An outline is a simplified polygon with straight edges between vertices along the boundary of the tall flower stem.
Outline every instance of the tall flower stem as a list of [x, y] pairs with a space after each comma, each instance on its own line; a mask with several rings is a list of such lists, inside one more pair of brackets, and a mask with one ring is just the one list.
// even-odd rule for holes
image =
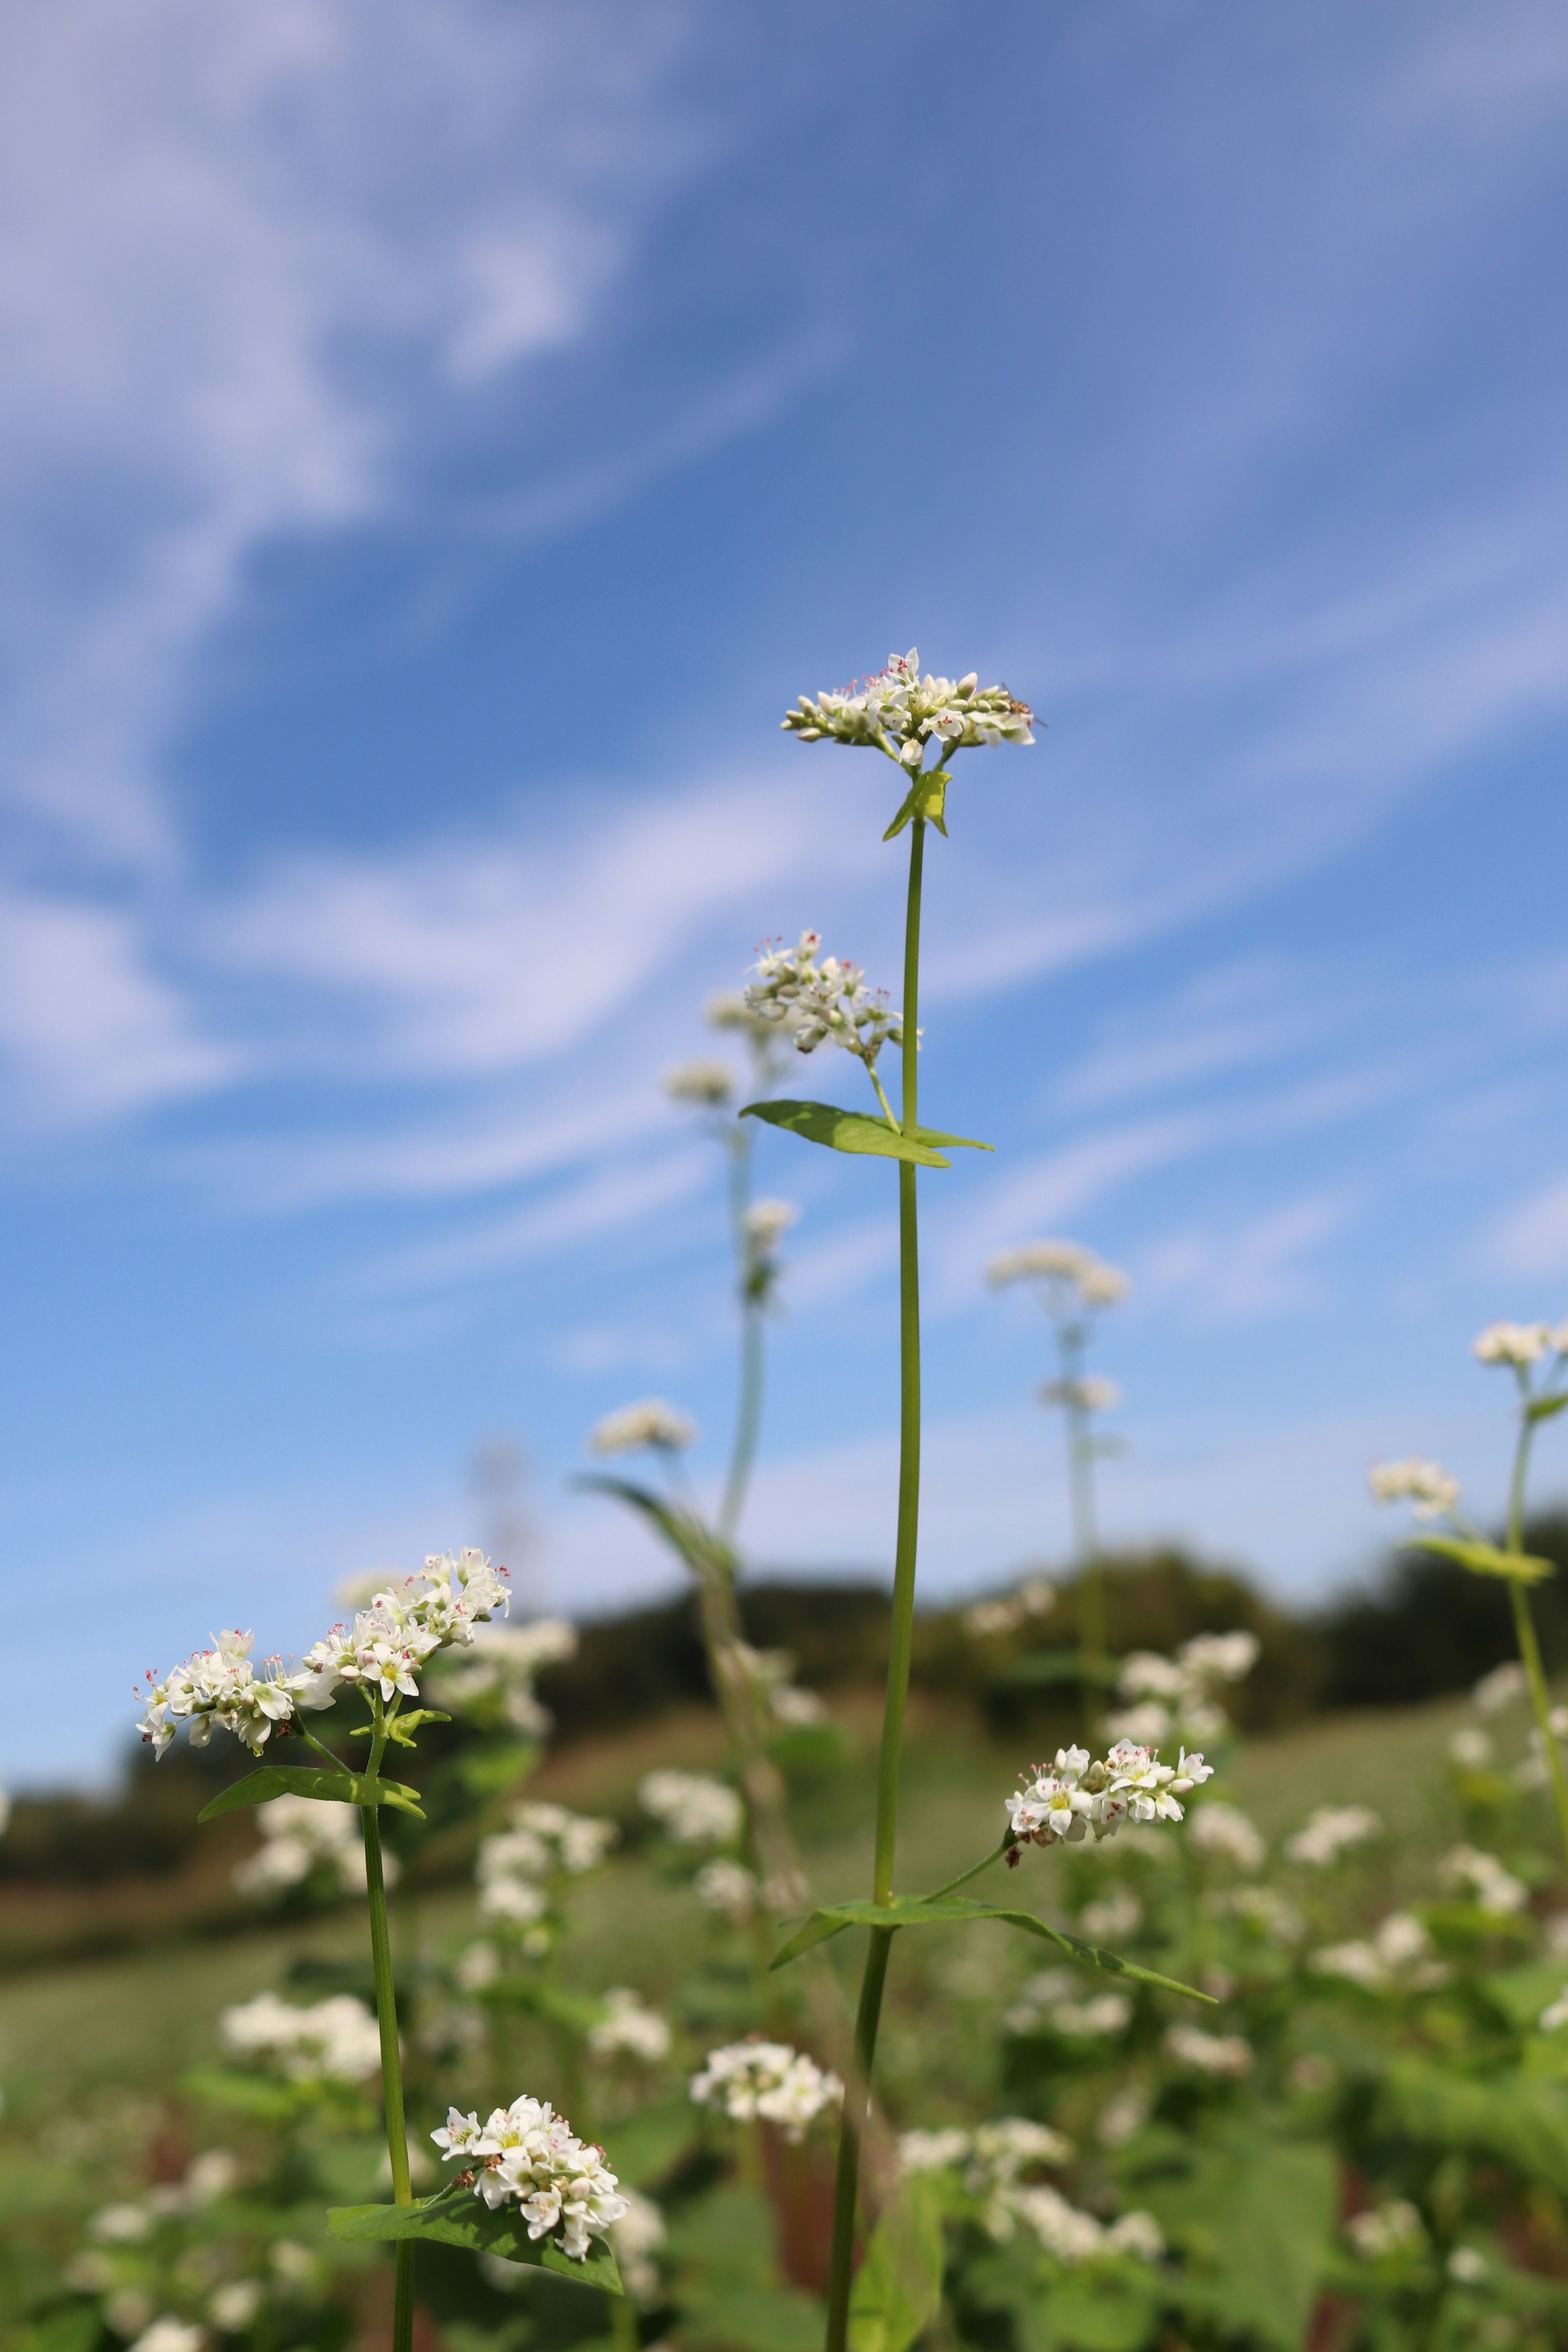
[[1077, 1318], [1057, 1328], [1064, 1408], [1073, 1544], [1078, 1571], [1078, 1624], [1082, 1703], [1087, 1722], [1093, 1727], [1100, 1714], [1107, 1640], [1104, 1580], [1100, 1562], [1094, 1486], [1094, 1439], [1089, 1413], [1075, 1396], [1083, 1375], [1083, 1329]]
[[742, 1121], [735, 1120], [733, 1134], [728, 1139], [731, 1234], [740, 1291], [741, 1333], [740, 1386], [734, 1435], [717, 1523], [718, 1532], [727, 1548], [734, 1545], [753, 1466], [761, 1422], [764, 1358], [762, 1300], [752, 1293], [746, 1221], [752, 1192], [752, 1150], [750, 1134]]
[[[1551, 1780], [1565, 1854], [1568, 1858], [1568, 1782], [1559, 1740], [1551, 1725], [1551, 1701], [1527, 1587], [1518, 1579], [1510, 1579], [1509, 1587], [1517, 1643], [1527, 1680], [1532, 1709]], [[1529, 1458], [1535, 1425], [1526, 1402], [1521, 1412], [1510, 1490], [1507, 1542], [1510, 1552], [1522, 1552]]]
[[[377, 1807], [361, 1807], [376, 2004], [381, 2049], [384, 2114], [395, 2203], [413, 2203], [384, 1879]], [[392, 2352], [411, 2352], [413, 2329], [414, 2241], [403, 2240], [396, 2244]], [[384, 1742], [379, 1709], [367, 1776], [376, 1773]]]
[[[921, 1385], [916, 1165], [902, 1160], [898, 1163], [900, 1258], [900, 1457], [895, 1572], [887, 1689], [879, 1769], [873, 1885], [873, 1901], [885, 1906], [892, 1901], [901, 1748], [911, 1654], [920, 1484]], [[872, 2072], [892, 1930], [875, 1928], [870, 1933], [856, 2021], [853, 2071], [846, 2091], [838, 2158], [829, 2282], [826, 2352], [843, 2352], [847, 2340], [861, 2143], [870, 2105]], [[918, 969], [925, 821], [917, 815], [911, 825], [902, 997], [902, 1130], [912, 1138], [918, 1124]]]

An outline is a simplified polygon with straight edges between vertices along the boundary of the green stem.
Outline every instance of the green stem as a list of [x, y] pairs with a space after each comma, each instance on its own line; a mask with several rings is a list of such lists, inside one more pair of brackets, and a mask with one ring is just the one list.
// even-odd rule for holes
[[853, 2264], [860, 2149], [870, 2105], [870, 2081], [886, 1974], [894, 1930], [871, 1930], [856, 2021], [852, 2076], [846, 2088], [839, 2139], [829, 2278], [826, 2352], [843, 2352], [847, 2341], [848, 2306]]
[[[413, 2203], [384, 1881], [377, 1808], [369, 1806], [361, 1808], [376, 2002], [381, 2048], [384, 2111], [395, 2203], [402, 2205]], [[395, 2277], [395, 2305], [392, 2352], [411, 2352], [413, 2327], [414, 2241], [406, 2240], [397, 2243]], [[370, 1771], [376, 1771], [384, 1741], [379, 1725], [373, 1745]]]
[[1058, 1358], [1062, 1382], [1074, 1555], [1079, 1575], [1078, 1601], [1079, 1651], [1082, 1672], [1080, 1688], [1086, 1723], [1092, 1728], [1098, 1722], [1103, 1702], [1102, 1671], [1106, 1654], [1106, 1611], [1094, 1496], [1093, 1440], [1089, 1416], [1073, 1399], [1073, 1390], [1083, 1376], [1082, 1331], [1075, 1323], [1058, 1327]]
[[[912, 1640], [920, 1474], [921, 1396], [916, 1167], [899, 1162], [900, 1264], [900, 1461], [894, 1587], [887, 1689], [879, 1770], [872, 1899], [884, 1906], [892, 1900], [900, 1760]], [[856, 2030], [854, 2078], [847, 2088], [839, 2147], [828, 2298], [827, 2352], [845, 2352], [854, 2246], [860, 2147], [870, 2101], [872, 2067], [892, 1932], [873, 1928], [866, 1958]], [[925, 822], [917, 816], [911, 825], [902, 1000], [902, 1128], [912, 1135], [918, 1121], [918, 969]]]
[[726, 1547], [733, 1547], [745, 1501], [756, 1453], [762, 1412], [764, 1362], [762, 1303], [742, 1296], [742, 1307], [740, 1392], [733, 1444], [718, 1519], [718, 1531]]
[[[1526, 1675], [1532, 1708], [1551, 1780], [1564, 1851], [1568, 1858], [1568, 1782], [1560, 1745], [1551, 1725], [1551, 1701], [1527, 1589], [1521, 1580], [1510, 1578], [1509, 1585], [1517, 1643]], [[1522, 1552], [1529, 1457], [1535, 1424], [1522, 1411], [1510, 1488], [1507, 1547], [1510, 1552]]]
[[995, 1849], [980, 1862], [922, 1900], [931, 1902], [942, 1899], [987, 1870], [1007, 1852], [1012, 1840], [1010, 1832], [999, 1843]]

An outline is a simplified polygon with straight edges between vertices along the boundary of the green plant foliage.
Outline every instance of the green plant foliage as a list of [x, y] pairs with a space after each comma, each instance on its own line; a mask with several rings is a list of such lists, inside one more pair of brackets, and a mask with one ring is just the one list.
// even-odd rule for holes
[[853, 1925], [888, 1929], [991, 1921], [1012, 1926], [1059, 1948], [1075, 1958], [1110, 1975], [1158, 1988], [1213, 2006], [1214, 1997], [1051, 1927], [1031, 1912], [990, 1905], [957, 1895], [925, 1899], [899, 1899], [884, 1906], [865, 1899], [815, 1910], [774, 1957], [770, 1966], [776, 1970]]
[[1184, 2311], [1249, 2336], [1274, 2352], [1296, 2352], [1304, 2339], [1337, 2216], [1338, 2181], [1333, 2152], [1326, 2144], [1282, 2139], [1244, 2124], [1224, 2130], [1211, 2143], [1196, 2146], [1184, 2176], [1138, 2182], [1138, 2199], [1152, 2210], [1166, 2235], [1189, 2259], [1176, 2293]]
[[951, 1167], [941, 1148], [961, 1146], [990, 1150], [994, 1148], [979, 1140], [919, 1126], [911, 1138], [882, 1118], [823, 1103], [783, 1098], [748, 1105], [740, 1116], [754, 1117], [823, 1146], [851, 1154], [886, 1157], [936, 1168]]
[[323, 1768], [263, 1766], [225, 1790], [208, 1802], [197, 1817], [202, 1823], [233, 1811], [267, 1802], [283, 1794], [363, 1807], [390, 1806], [423, 1819], [417, 1790], [400, 1783], [369, 1776], [331, 1771]]
[[358, 2243], [424, 2239], [542, 2268], [574, 2283], [617, 2295], [623, 2291], [614, 2254], [597, 2241], [581, 2262], [570, 2259], [547, 2238], [531, 2239], [524, 2218], [515, 2205], [492, 2210], [471, 2191], [446, 2189], [435, 2197], [406, 2205], [369, 2204], [330, 2209], [328, 2216], [329, 2234], [342, 2242]]
[[942, 2213], [931, 2184], [918, 2179], [885, 2209], [871, 2235], [851, 2290], [849, 2318], [850, 2352], [904, 2352], [932, 2321], [941, 2304], [943, 2262]]

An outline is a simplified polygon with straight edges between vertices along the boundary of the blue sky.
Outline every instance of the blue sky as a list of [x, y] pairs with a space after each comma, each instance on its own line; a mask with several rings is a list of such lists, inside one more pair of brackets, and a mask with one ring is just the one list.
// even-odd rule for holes
[[[994, 1247], [1065, 1229], [1128, 1265], [1135, 1285], [1101, 1351], [1127, 1391], [1103, 1513], [1114, 1538], [1175, 1533], [1310, 1595], [1371, 1556], [1366, 1463], [1415, 1446], [1450, 1457], [1483, 1508], [1498, 1493], [1503, 1398], [1467, 1357], [1480, 1320], [1568, 1307], [1568, 945], [1561, 918], [1568, 703], [1568, 467], [1563, 437], [1568, 26], [1554, 5], [1013, 5], [727, 7], [293, 0], [264, 12], [75, 0], [4, 28], [0, 419], [0, 1174], [9, 1242], [4, 1508], [15, 1581], [1, 1769], [14, 1781], [103, 1769], [133, 1676], [234, 1622], [288, 1649], [313, 1638], [342, 1574], [488, 1535], [475, 1448], [505, 1434], [528, 1450], [531, 1597], [582, 1611], [668, 1588], [642, 1537], [564, 1486], [598, 1413], [654, 1390], [696, 1412], [703, 1478], [721, 1461], [731, 1357], [717, 1151], [662, 1101], [659, 1070], [703, 1046], [702, 998], [737, 982], [758, 939], [808, 924], [895, 982], [903, 882], [882, 763], [782, 738], [783, 706], [916, 644], [928, 665], [1005, 677], [1047, 721], [1037, 748], [968, 758], [929, 865], [922, 1109], [999, 1150], [925, 1183], [929, 1443], [923, 1575], [933, 1595], [991, 1585], [1064, 1540], [1055, 1433], [1028, 1399], [1046, 1360], [1039, 1319], [979, 1281]], [[749, 1541], [759, 1562], [877, 1570], [890, 1556], [896, 1370], [891, 1171], [767, 1137], [761, 1181], [801, 1202]], [[805, 1085], [854, 1098], [847, 1062]]]

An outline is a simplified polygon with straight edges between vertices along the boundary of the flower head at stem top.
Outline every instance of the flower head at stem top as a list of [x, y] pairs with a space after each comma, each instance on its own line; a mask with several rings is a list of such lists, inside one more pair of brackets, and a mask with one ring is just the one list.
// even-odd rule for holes
[[[885, 670], [840, 690], [803, 697], [780, 723], [805, 741], [828, 740], [850, 746], [875, 748], [900, 767], [910, 782], [906, 798], [883, 837], [891, 839], [914, 819], [931, 822], [945, 835], [945, 794], [950, 760], [959, 750], [1003, 743], [1033, 744], [1033, 711], [1001, 684], [982, 688], [973, 671], [958, 680], [920, 674], [918, 652], [912, 647], [906, 656], [891, 656]], [[934, 767], [922, 767], [928, 742], [937, 746]]]
[[587, 1440], [589, 1452], [601, 1457], [648, 1448], [668, 1455], [681, 1453], [693, 1444], [698, 1433], [694, 1422], [661, 1399], [650, 1398], [624, 1406], [605, 1416], [595, 1424]]
[[1079, 1747], [1058, 1749], [1053, 1765], [1037, 1767], [1023, 1787], [1005, 1801], [1011, 1838], [1016, 1842], [1007, 1855], [1011, 1864], [1022, 1843], [1079, 1843], [1091, 1832], [1097, 1843], [1115, 1834], [1127, 1822], [1181, 1822], [1184, 1810], [1179, 1800], [1213, 1775], [1201, 1753], [1189, 1756], [1183, 1750], [1175, 1766], [1162, 1765], [1157, 1751], [1126, 1739], [1118, 1741], [1101, 1760], [1091, 1760], [1089, 1750]]
[[821, 935], [805, 929], [793, 949], [778, 942], [763, 943], [745, 990], [745, 1001], [761, 1019], [790, 1024], [796, 1051], [808, 1055], [826, 1041], [840, 1046], [862, 1061], [886, 1116], [892, 1121], [892, 1114], [874, 1066], [884, 1044], [904, 1045], [903, 1015], [891, 1005], [886, 992], [868, 989], [862, 967], [832, 956], [820, 957]]
[[1024, 1280], [1038, 1284], [1043, 1303], [1055, 1318], [1073, 1318], [1121, 1302], [1130, 1287], [1127, 1276], [1084, 1245], [1069, 1240], [1049, 1239], [1023, 1244], [994, 1255], [986, 1267], [987, 1282], [1000, 1288]]

